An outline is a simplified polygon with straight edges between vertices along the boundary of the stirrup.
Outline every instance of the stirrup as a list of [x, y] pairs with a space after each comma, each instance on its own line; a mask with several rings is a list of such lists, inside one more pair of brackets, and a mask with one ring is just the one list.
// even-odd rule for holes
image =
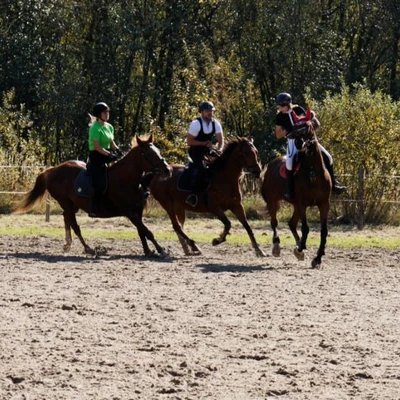
[[198, 202], [198, 196], [194, 194], [192, 194], [188, 196], [186, 200], [186, 204], [188, 204], [192, 206], [192, 207], [196, 207], [196, 206]]

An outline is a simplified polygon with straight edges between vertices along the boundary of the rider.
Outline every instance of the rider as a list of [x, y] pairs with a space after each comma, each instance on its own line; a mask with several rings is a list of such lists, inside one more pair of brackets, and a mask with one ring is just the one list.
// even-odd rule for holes
[[106, 188], [106, 180], [107, 166], [109, 163], [118, 159], [118, 155], [123, 155], [114, 141], [114, 127], [108, 122], [110, 113], [110, 109], [107, 104], [103, 102], [98, 102], [93, 109], [94, 122], [90, 125], [89, 132], [89, 138], [88, 142], [89, 148], [90, 173], [92, 177], [92, 183], [94, 188], [94, 192], [91, 198], [91, 204], [89, 212], [89, 217], [96, 217], [97, 208], [100, 201]]
[[219, 121], [212, 117], [215, 110], [215, 107], [211, 101], [202, 101], [199, 106], [200, 117], [192, 121], [188, 129], [187, 142], [189, 149], [189, 155], [193, 163], [194, 170], [192, 180], [192, 194], [190, 194], [185, 202], [193, 207], [197, 206], [198, 198], [198, 194], [204, 189], [205, 169], [204, 157], [212, 147], [212, 139], [216, 138], [218, 145], [217, 151], [222, 151], [224, 144], [224, 139], [222, 127]]
[[[288, 93], [283, 92], [276, 97], [275, 102], [278, 108], [278, 112], [276, 118], [275, 134], [278, 139], [282, 138], [292, 131], [299, 116], [304, 116], [306, 113], [304, 109], [297, 105], [293, 105], [291, 95]], [[283, 197], [287, 200], [293, 200], [294, 195], [293, 180], [293, 163], [294, 157], [297, 152], [294, 139], [288, 138], [286, 158], [286, 192]], [[334, 194], [341, 194], [347, 189], [337, 182], [333, 169], [333, 161], [332, 156], [320, 143], [319, 145], [326, 167], [331, 177], [332, 183], [332, 190]], [[317, 130], [320, 126], [318, 119], [313, 114], [312, 123], [313, 127]]]

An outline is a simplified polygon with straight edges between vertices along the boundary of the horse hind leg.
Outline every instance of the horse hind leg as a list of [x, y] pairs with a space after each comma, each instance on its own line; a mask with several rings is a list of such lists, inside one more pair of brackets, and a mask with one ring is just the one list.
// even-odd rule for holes
[[85, 254], [89, 254], [92, 255], [97, 254], [95, 250], [88, 246], [82, 236], [80, 228], [77, 222], [76, 217], [74, 210], [68, 211], [64, 210], [63, 214], [65, 227], [66, 237], [66, 243], [64, 246], [64, 252], [68, 252], [70, 249], [72, 241], [71, 232], [71, 227], [83, 246]]

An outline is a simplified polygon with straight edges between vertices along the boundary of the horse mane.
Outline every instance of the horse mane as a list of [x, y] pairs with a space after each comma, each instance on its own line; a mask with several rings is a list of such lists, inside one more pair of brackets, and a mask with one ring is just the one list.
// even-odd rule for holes
[[219, 170], [223, 169], [225, 166], [230, 157], [233, 152], [242, 142], [247, 141], [247, 139], [238, 137], [234, 139], [231, 139], [225, 148], [220, 157], [217, 158], [211, 162], [209, 167], [211, 171]]

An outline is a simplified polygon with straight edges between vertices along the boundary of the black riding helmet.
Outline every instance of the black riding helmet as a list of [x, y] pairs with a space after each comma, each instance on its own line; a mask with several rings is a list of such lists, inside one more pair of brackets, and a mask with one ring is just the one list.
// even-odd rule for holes
[[214, 111], [215, 109], [215, 108], [212, 102], [208, 101], [204, 101], [200, 103], [199, 108], [199, 112], [206, 111], [204, 110], [209, 110]]
[[279, 94], [278, 95], [275, 100], [276, 105], [280, 106], [284, 106], [288, 105], [292, 102], [292, 98], [290, 94], [285, 92]]
[[98, 102], [93, 108], [93, 114], [96, 118], [100, 118], [102, 112], [107, 111], [111, 110], [110, 109], [107, 104], [103, 102]]

